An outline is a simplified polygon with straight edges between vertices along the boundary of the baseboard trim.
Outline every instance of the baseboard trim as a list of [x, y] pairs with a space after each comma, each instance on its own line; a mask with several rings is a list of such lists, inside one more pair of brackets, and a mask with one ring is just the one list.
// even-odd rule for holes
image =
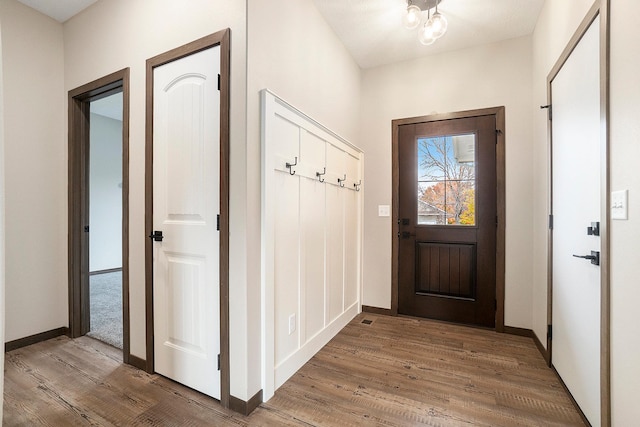
[[533, 339], [535, 344], [539, 351], [542, 355], [546, 362], [548, 366], [551, 366], [550, 359], [549, 351], [545, 348], [535, 333], [533, 333]]
[[504, 333], [531, 338], [539, 351], [543, 357], [548, 366], [552, 366], [550, 364], [549, 353], [542, 344], [533, 330], [524, 328], [505, 326], [504, 329]]
[[375, 307], [370, 306], [362, 305], [362, 312], [383, 315], [393, 316], [393, 313], [391, 309], [387, 309]]
[[132, 366], [138, 369], [146, 371], [146, 361], [143, 359], [131, 354], [129, 354], [128, 361], [127, 363]]
[[10, 341], [5, 343], [5, 352], [7, 352], [31, 345], [41, 342], [64, 335], [68, 335], [68, 327], [61, 327], [51, 330], [36, 334], [26, 337]]
[[94, 275], [110, 273], [117, 272], [122, 272], [122, 267], [118, 267], [120, 268], [115, 268], [102, 270], [98, 270], [90, 272], [89, 273], [90, 276]]
[[247, 416], [254, 410], [262, 403], [262, 398], [263, 392], [264, 391], [260, 390], [247, 402], [234, 396], [230, 395], [229, 404], [230, 409], [243, 415]]
[[524, 337], [533, 338], [534, 334], [532, 330], [530, 329], [515, 327], [508, 326], [504, 326], [504, 333], [512, 335], [520, 336]]

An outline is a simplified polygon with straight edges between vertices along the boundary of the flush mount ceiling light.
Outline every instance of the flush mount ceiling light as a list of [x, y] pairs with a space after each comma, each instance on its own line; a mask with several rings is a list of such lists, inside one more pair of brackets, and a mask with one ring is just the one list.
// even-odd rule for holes
[[[421, 43], [425, 45], [430, 45], [445, 34], [448, 24], [446, 19], [438, 10], [438, 6], [442, 0], [407, 0], [407, 9], [406, 13], [403, 17], [403, 25], [408, 29], [414, 29], [420, 26], [423, 21], [425, 11], [427, 12], [427, 16], [423, 26], [418, 30], [418, 37]], [[431, 9], [435, 9], [432, 16]]]

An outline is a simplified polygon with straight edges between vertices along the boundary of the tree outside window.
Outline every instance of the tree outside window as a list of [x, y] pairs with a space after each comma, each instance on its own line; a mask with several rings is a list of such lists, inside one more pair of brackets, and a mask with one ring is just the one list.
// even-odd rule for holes
[[[465, 135], [418, 138], [418, 199], [424, 203], [418, 206], [423, 215], [418, 215], [418, 224], [475, 225], [475, 188], [476, 184], [475, 151], [475, 134]], [[432, 212], [431, 217], [424, 215], [424, 211]]]

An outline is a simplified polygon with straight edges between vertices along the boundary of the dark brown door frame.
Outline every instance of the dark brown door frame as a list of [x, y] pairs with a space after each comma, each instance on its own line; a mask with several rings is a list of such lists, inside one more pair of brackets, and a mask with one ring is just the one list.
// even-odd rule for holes
[[495, 330], [499, 332], [505, 332], [504, 317], [505, 273], [505, 231], [506, 219], [505, 182], [505, 107], [495, 107], [482, 109], [393, 120], [392, 125], [392, 284], [391, 315], [398, 315], [398, 304], [399, 268], [398, 263], [399, 247], [398, 236], [399, 228], [398, 224], [399, 212], [399, 127], [403, 125], [423, 123], [438, 121], [491, 115], [496, 117], [497, 140], [496, 155], [497, 192], [497, 206], [498, 222], [496, 233], [496, 314]]
[[118, 92], [123, 92], [122, 153], [122, 287], [123, 309], [123, 363], [129, 363], [130, 354], [129, 311], [129, 235], [128, 231], [129, 207], [129, 68], [125, 68], [72, 90], [68, 92], [68, 266], [69, 292], [69, 337], [76, 338], [89, 332], [89, 233], [84, 231], [89, 222], [89, 150], [90, 128], [90, 103]]
[[[553, 105], [552, 83], [568, 59], [596, 18], [600, 17], [599, 37], [600, 41], [600, 142], [601, 164], [600, 176], [601, 180], [600, 267], [601, 293], [600, 320], [600, 354], [601, 426], [606, 427], [611, 425], [610, 322], [610, 220], [609, 138], [610, 94], [609, 90], [610, 72], [610, 0], [595, 0], [558, 59], [547, 77], [547, 105]], [[553, 229], [548, 229], [547, 284], [547, 320], [549, 329], [553, 323], [552, 315], [553, 297]], [[553, 121], [549, 120], [548, 134], [549, 146], [549, 181], [548, 193], [549, 212], [553, 214], [553, 159], [551, 155], [553, 146], [552, 131]], [[551, 335], [546, 336], [547, 349], [543, 354], [549, 366], [552, 367], [553, 344]], [[585, 421], [586, 417], [575, 401], [573, 402]]]
[[229, 324], [229, 157], [230, 59], [230, 29], [225, 29], [149, 59], [146, 63], [146, 156], [145, 178], [146, 208], [145, 221], [146, 287], [146, 370], [150, 373], [154, 373], [153, 262], [153, 241], [146, 237], [152, 234], [153, 224], [153, 108], [154, 68], [215, 46], [221, 47], [220, 87], [220, 237], [219, 259], [220, 301], [220, 345], [221, 403], [224, 407], [229, 408], [230, 394]]

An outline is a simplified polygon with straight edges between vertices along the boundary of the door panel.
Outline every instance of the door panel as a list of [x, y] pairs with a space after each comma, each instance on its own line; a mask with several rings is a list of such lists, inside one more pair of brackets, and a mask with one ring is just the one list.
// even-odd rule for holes
[[399, 262], [398, 308], [400, 313], [443, 320], [494, 327], [495, 323], [497, 187], [496, 170], [496, 123], [494, 115], [482, 116], [399, 126]]
[[216, 83], [220, 65], [220, 47], [214, 47], [158, 67], [154, 69], [153, 185], [153, 230], [163, 231], [163, 240], [154, 243], [153, 285], [154, 319], [154, 349], [155, 371], [213, 397], [220, 398], [220, 374], [216, 363], [220, 349], [219, 274], [219, 235], [217, 229], [217, 216], [219, 212], [220, 140], [219, 112], [220, 98]]
[[416, 293], [421, 294], [437, 294], [465, 298], [474, 298], [474, 267], [472, 262], [475, 258], [475, 245], [467, 244], [417, 243], [416, 269], [418, 276], [416, 282]]
[[553, 110], [552, 133], [553, 189], [552, 308], [553, 342], [552, 363], [591, 424], [595, 426], [600, 424], [600, 267], [572, 255], [590, 255], [592, 251], [600, 251], [600, 237], [586, 234], [591, 222], [600, 221], [600, 87], [599, 64], [599, 18], [594, 21], [552, 82], [552, 100]]

